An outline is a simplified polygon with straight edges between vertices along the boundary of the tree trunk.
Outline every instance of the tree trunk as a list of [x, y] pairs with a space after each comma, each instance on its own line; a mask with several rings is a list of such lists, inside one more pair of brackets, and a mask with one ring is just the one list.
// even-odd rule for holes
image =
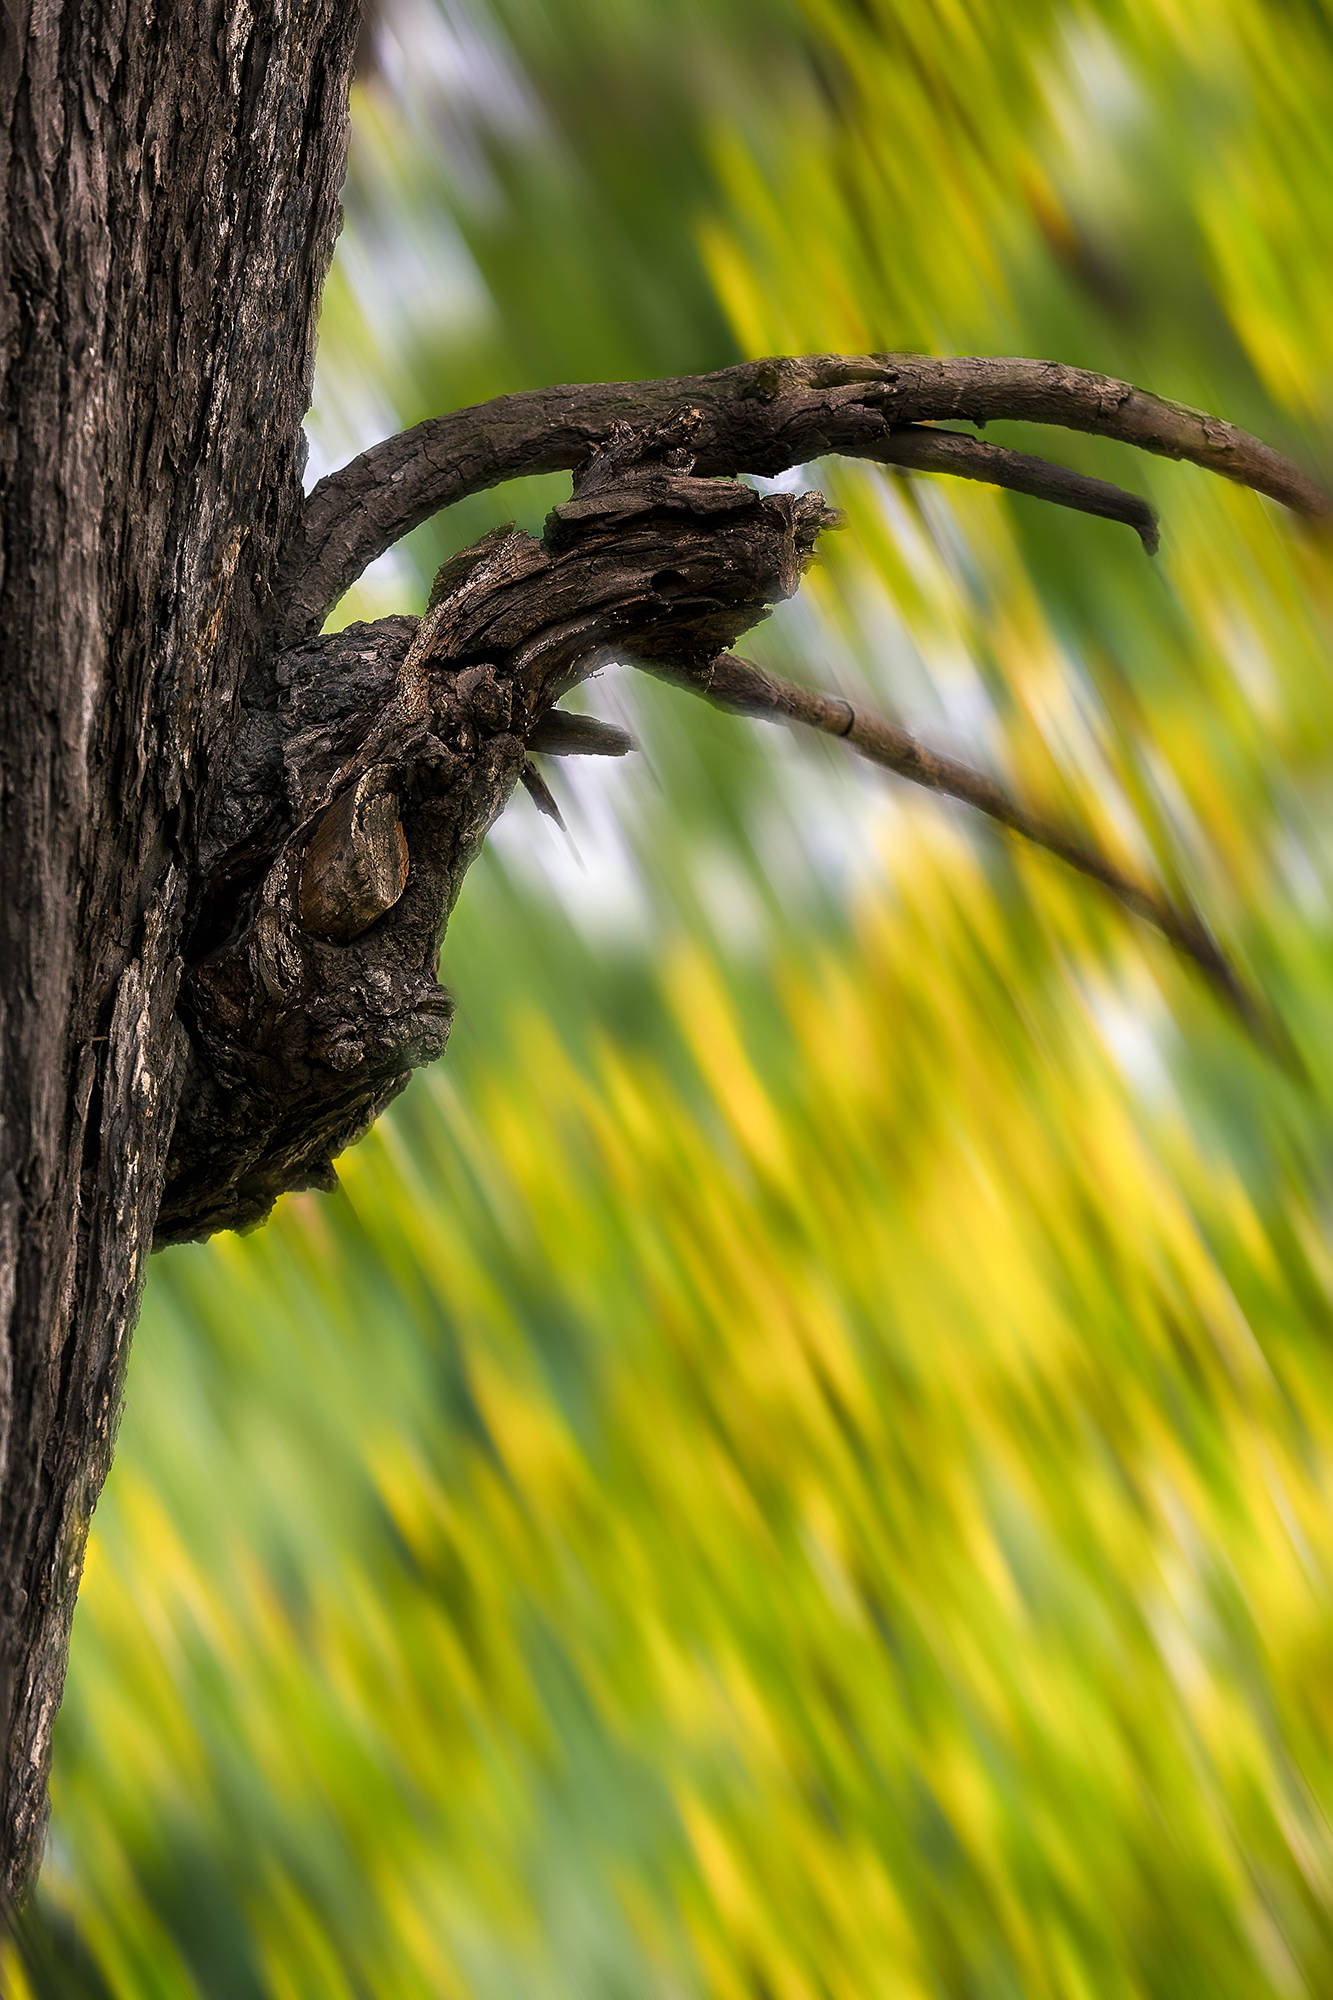
[[[444, 1042], [450, 1007], [434, 975], [439, 936], [466, 867], [516, 781], [553, 809], [530, 752], [626, 749], [623, 734], [552, 709], [561, 693], [610, 657], [634, 661], [738, 712], [797, 720], [836, 735], [901, 776], [953, 795], [1091, 876], [1185, 951], [1271, 1048], [1286, 1045], [1194, 913], [1015, 801], [994, 781], [838, 700], [772, 678], [727, 650], [798, 578], [830, 516], [817, 495], [762, 495], [724, 474], [779, 471], [831, 450], [1000, 485], [1131, 526], [1151, 550], [1156, 517], [1139, 497], [938, 424], [1015, 416], [1092, 432], [1197, 463], [1327, 520], [1330, 500], [1308, 476], [1232, 426], [1108, 379], [1048, 362], [892, 355], [765, 360], [674, 382], [558, 387], [452, 414], [374, 447], [302, 500], [300, 480], [318, 295], [333, 247], [359, 7], [328, 0], [185, 0], [156, 21], [103, 0], [13, 0], [0, 19], [0, 634], [0, 727], [6, 760], [0, 819], [0, 1897], [21, 1893], [40, 1861], [51, 1740], [88, 1523], [110, 1459], [126, 1342], [150, 1244], [258, 1221], [285, 1188], [326, 1182], [333, 1157]], [[373, 556], [442, 505], [524, 472], [572, 469], [575, 489], [537, 538], [501, 530], [442, 569], [427, 613], [320, 638], [322, 615]]]
[[278, 551], [297, 520], [317, 302], [334, 243], [346, 149], [348, 85], [360, 9], [353, 0], [178, 0], [155, 11], [106, 0], [10, 0], [0, 26], [0, 635], [0, 723], [5, 759], [0, 888], [0, 1692], [5, 1722], [0, 1808], [0, 1882], [8, 1899], [30, 1882], [41, 1854], [50, 1746], [89, 1518], [110, 1461], [126, 1345], [155, 1223], [184, 1064], [176, 1001], [194, 857], [211, 787], [226, 759], [239, 684], [257, 645]]

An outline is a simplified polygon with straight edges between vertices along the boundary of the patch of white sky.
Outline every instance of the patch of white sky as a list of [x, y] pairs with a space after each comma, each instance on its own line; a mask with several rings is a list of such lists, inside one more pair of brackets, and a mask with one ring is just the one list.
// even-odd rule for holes
[[1307, 786], [1301, 794], [1288, 787], [1282, 816], [1276, 822], [1269, 846], [1270, 863], [1277, 878], [1307, 921], [1327, 929], [1333, 920], [1333, 787], [1322, 784]]
[[[653, 900], [637, 855], [643, 832], [645, 799], [658, 787], [651, 763], [639, 751], [622, 758], [589, 757], [545, 760], [543, 769], [565, 819], [567, 834], [542, 815], [520, 789], [488, 835], [488, 845], [509, 873], [553, 898], [587, 938], [598, 942], [633, 947], [648, 943], [656, 928]], [[621, 670], [598, 678], [588, 709], [639, 734], [636, 716]]]
[[1109, 29], [1082, 9], [1067, 13], [1043, 87], [1050, 130], [1049, 164], [1056, 169], [1062, 186], [1077, 199], [1081, 210], [1109, 221], [1121, 204], [1133, 198], [1125, 164], [1136, 130], [1143, 124], [1148, 107], [1144, 89]]
[[446, 147], [451, 175], [460, 185], [461, 196], [472, 206], [494, 206], [503, 199], [487, 158], [483, 135], [494, 134], [515, 141], [548, 141], [551, 135], [540, 101], [513, 55], [493, 14], [455, 0], [389, 0], [380, 9], [375, 30], [375, 56], [379, 73], [414, 135]]
[[1274, 731], [1281, 727], [1285, 708], [1281, 683], [1275, 667], [1270, 646], [1261, 634], [1254, 619], [1238, 604], [1232, 602], [1219, 607], [1213, 621], [1214, 641], [1225, 657], [1256, 723]]
[[1177, 1094], [1165, 1050], [1175, 1031], [1160, 991], [1141, 979], [1132, 991], [1129, 985], [1116, 986], [1103, 979], [1094, 980], [1071, 974], [1081, 987], [1085, 1006], [1095, 1031], [1127, 1086], [1147, 1108], [1161, 1110], [1177, 1102]]
[[[840, 603], [830, 616], [807, 590], [775, 609], [760, 642], [768, 656], [848, 699], [887, 707], [906, 728], [932, 730], [937, 746], [985, 758], [999, 751], [998, 721], [989, 693], [955, 621], [936, 620], [929, 631], [911, 624], [885, 581], [867, 564], [840, 575]], [[871, 503], [914, 572], [940, 571], [942, 591], [966, 593], [977, 588], [977, 568], [944, 494], [928, 490], [917, 494], [929, 517], [926, 526], [908, 504], [896, 479], [858, 469]], [[773, 479], [753, 478], [749, 481], [762, 492], [799, 492], [821, 487], [820, 468], [802, 465]]]

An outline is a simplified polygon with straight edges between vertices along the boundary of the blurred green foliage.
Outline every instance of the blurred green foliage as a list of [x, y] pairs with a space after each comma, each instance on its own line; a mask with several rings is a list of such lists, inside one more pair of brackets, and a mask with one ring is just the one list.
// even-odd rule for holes
[[[519, 800], [471, 876], [443, 957], [460, 1009], [450, 1054], [343, 1163], [344, 1194], [288, 1200], [267, 1230], [159, 1259], [135, 1345], [118, 1460], [96, 1518], [57, 1743], [54, 1826], [39, 1898], [3, 1978], [13, 2000], [519, 2000], [921, 2000], [1322, 1995], [1333, 1991], [1333, 1161], [1333, 758], [1328, 551], [1252, 495], [1081, 438], [1043, 448], [1149, 490], [1166, 514], [1165, 556], [1148, 565], [1129, 532], [982, 491], [821, 467], [849, 518], [820, 572], [755, 644], [784, 668], [860, 691], [1196, 896], [1301, 1042], [1309, 1088], [1276, 1073], [1154, 939], [1051, 863], [784, 736], [614, 677], [589, 698], [633, 720], [646, 754], [565, 783], [577, 857]], [[586, 0], [392, 0], [358, 96], [347, 233], [328, 293], [313, 437], [321, 466], [432, 410], [555, 379], [676, 371], [808, 347], [1048, 353], [1131, 377], [1318, 454], [1330, 425], [1333, 28], [1319, 0], [1099, 0], [1007, 10], [981, 0]], [[413, 607], [439, 557], [511, 512], [534, 524], [560, 483], [540, 482], [460, 508], [377, 566], [339, 616]]]

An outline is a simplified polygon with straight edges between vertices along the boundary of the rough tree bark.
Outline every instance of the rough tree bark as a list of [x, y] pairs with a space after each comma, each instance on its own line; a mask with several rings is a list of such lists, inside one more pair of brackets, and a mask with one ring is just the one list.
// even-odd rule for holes
[[0, 17], [0, 521], [0, 720], [5, 761], [0, 896], [0, 1648], [5, 1739], [0, 1791], [0, 1879], [10, 1894], [34, 1873], [42, 1841], [49, 1748], [88, 1521], [109, 1461], [125, 1341], [153, 1233], [185, 1046], [175, 1009], [194, 849], [245, 668], [258, 649], [278, 551], [298, 520], [317, 299], [336, 236], [356, 8], [338, 0], [179, 0], [156, 11], [107, 0], [12, 0]]
[[[1128, 524], [1152, 548], [1155, 518], [1132, 494], [933, 423], [1015, 417], [1089, 430], [1205, 466], [1313, 515], [1328, 507], [1314, 482], [1244, 432], [1110, 380], [1044, 362], [829, 356], [766, 361], [682, 381], [551, 389], [443, 417], [375, 448], [301, 499], [300, 477], [317, 299], [334, 242], [357, 8], [320, 0], [182, 0], [154, 18], [109, 0], [19, 0], [0, 45], [0, 631], [3, 635], [0, 950], [0, 1878], [7, 1899], [30, 1882], [40, 1856], [51, 1736], [89, 1518], [109, 1462], [125, 1349], [150, 1244], [258, 1221], [283, 1189], [325, 1182], [334, 1156], [445, 1041], [450, 1003], [434, 977], [439, 938], [468, 863], [517, 781], [550, 804], [532, 753], [625, 750], [623, 736], [554, 708], [560, 694], [611, 657], [626, 658], [740, 712], [797, 719], [835, 733], [904, 776], [954, 794], [1085, 870], [1159, 928], [1258, 1022], [1199, 918], [1007, 798], [1001, 787], [838, 700], [773, 680], [734, 655], [733, 641], [796, 585], [829, 514], [817, 495], [764, 497], [735, 480], [841, 450], [900, 467], [983, 479]], [[577, 476], [540, 540], [503, 529], [444, 568], [423, 619], [393, 618], [322, 639], [323, 615], [372, 558], [437, 508], [519, 473], [559, 468]]]

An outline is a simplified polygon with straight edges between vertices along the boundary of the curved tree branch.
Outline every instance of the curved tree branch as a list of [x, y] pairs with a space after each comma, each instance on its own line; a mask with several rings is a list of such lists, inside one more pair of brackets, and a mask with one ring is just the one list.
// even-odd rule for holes
[[543, 539], [501, 528], [443, 566], [422, 619], [392, 618], [303, 641], [245, 688], [232, 759], [202, 846], [196, 922], [187, 943], [180, 1009], [188, 1034], [187, 1068], [156, 1220], [159, 1244], [255, 1223], [289, 1188], [331, 1185], [334, 1157], [367, 1127], [419, 1066], [443, 1051], [453, 1005], [436, 978], [440, 938], [456, 895], [493, 819], [521, 781], [549, 811], [552, 801], [528, 751], [625, 752], [627, 735], [591, 718], [551, 713], [559, 697], [612, 657], [714, 659], [795, 588], [831, 515], [819, 495], [762, 494], [737, 482], [701, 479], [663, 462], [675, 441], [618, 434], [547, 522]]
[[1196, 910], [1159, 889], [1139, 882], [1116, 866], [1101, 850], [1021, 804], [995, 779], [958, 760], [928, 748], [896, 724], [856, 708], [845, 699], [783, 679], [728, 651], [705, 664], [637, 662], [659, 677], [691, 689], [722, 709], [767, 720], [797, 722], [844, 740], [867, 759], [910, 782], [963, 803], [1102, 885], [1118, 902], [1153, 927], [1196, 966], [1258, 1041], [1291, 1068], [1300, 1063], [1285, 1029], [1243, 981]]
[[[616, 422], [651, 426], [689, 408], [698, 412], [693, 458], [700, 474], [747, 472], [772, 475], [831, 452], [874, 459], [927, 447], [896, 443], [903, 427], [951, 419], [983, 424], [994, 419], [1033, 421], [1106, 436], [1159, 455], [1190, 461], [1312, 516], [1328, 516], [1333, 506], [1321, 485], [1262, 441], [1215, 417], [1148, 394], [1122, 381], [1049, 361], [891, 354], [865, 357], [815, 356], [749, 362], [710, 374], [657, 381], [565, 386], [507, 396], [425, 422], [376, 445], [314, 487], [274, 594], [275, 638], [285, 646], [318, 629], [328, 611], [370, 562], [437, 510], [520, 475], [576, 469]], [[947, 468], [974, 477], [998, 476], [981, 470], [984, 455], [944, 445], [958, 460]]]
[[863, 454], [878, 463], [914, 471], [937, 472], [990, 484], [1095, 516], [1118, 521], [1135, 529], [1148, 555], [1156, 554], [1159, 538], [1157, 514], [1147, 501], [1114, 485], [1049, 462], [1037, 456], [1000, 447], [957, 431], [910, 426], [892, 432], [876, 451]]
[[[202, 876], [179, 1008], [189, 1036], [187, 1078], [170, 1146], [156, 1236], [169, 1242], [256, 1222], [285, 1189], [329, 1183], [333, 1157], [367, 1126], [419, 1065], [442, 1050], [452, 1007], [435, 974], [441, 928], [487, 828], [518, 782], [556, 812], [531, 752], [587, 749], [618, 754], [630, 747], [624, 733], [553, 709], [563, 694], [615, 658], [681, 683], [732, 711], [799, 721], [847, 740], [866, 757], [921, 785], [956, 797], [1093, 878], [1190, 958], [1271, 1051], [1287, 1055], [1280, 1028], [1242, 983], [1194, 910], [1164, 889], [1136, 882], [1093, 845], [1024, 807], [990, 777], [926, 749], [901, 730], [838, 699], [769, 676], [731, 652], [739, 636], [797, 588], [821, 532], [837, 519], [818, 494], [761, 493], [735, 479], [697, 476], [695, 452], [709, 419], [690, 404], [650, 427], [613, 423], [576, 470], [572, 495], [549, 514], [541, 539], [502, 527], [442, 566], [421, 620], [398, 618], [298, 642], [247, 684], [233, 759], [200, 850]], [[925, 463], [973, 440], [909, 432], [904, 444]]]

